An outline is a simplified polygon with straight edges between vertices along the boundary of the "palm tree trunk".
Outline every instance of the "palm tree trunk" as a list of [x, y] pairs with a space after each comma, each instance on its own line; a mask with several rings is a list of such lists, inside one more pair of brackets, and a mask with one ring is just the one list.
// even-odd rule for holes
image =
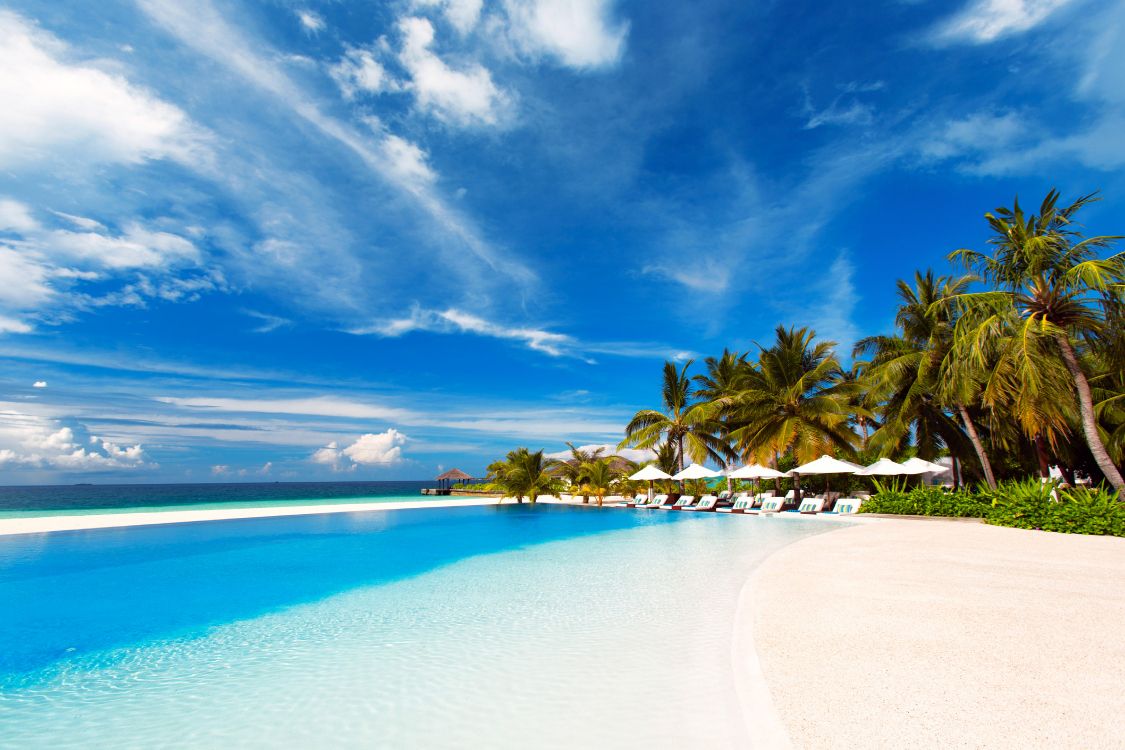
[[1091, 389], [1068, 337], [1064, 334], [1059, 334], [1056, 339], [1067, 367], [1074, 379], [1079, 398], [1080, 413], [1084, 434], [1091, 453], [1103, 474], [1117, 492], [1120, 500], [1125, 503], [1125, 481], [1121, 473], [1111, 460], [1098, 432]]
[[678, 450], [678, 465], [679, 471], [683, 471], [684, 467], [684, 448], [683, 435], [681, 434], [677, 436]]
[[984, 473], [986, 482], [991, 489], [995, 489], [997, 485], [990, 462], [977, 432], [974, 424], [965, 406], [961, 403], [957, 403], [957, 408], [964, 424], [965, 429], [973, 446]]
[[1041, 434], [1037, 434], [1034, 439], [1035, 447], [1040, 470], [1041, 478], [1046, 479], [1050, 479], [1050, 473], [1049, 458], [1045, 440]]

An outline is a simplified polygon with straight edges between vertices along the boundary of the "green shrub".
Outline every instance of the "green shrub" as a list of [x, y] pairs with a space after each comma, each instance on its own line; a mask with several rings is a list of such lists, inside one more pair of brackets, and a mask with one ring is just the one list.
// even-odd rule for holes
[[993, 525], [1068, 533], [1125, 536], [1125, 507], [1116, 494], [1100, 488], [1060, 488], [1054, 483], [1044, 483], [1037, 479], [1004, 482], [995, 490], [982, 487], [974, 493], [965, 491], [947, 492], [937, 487], [919, 487], [906, 491], [894, 485], [878, 485], [879, 492], [861, 505], [861, 512], [952, 517], [978, 517]]
[[992, 509], [989, 502], [966, 491], [948, 492], [941, 487], [923, 486], [904, 491], [896, 488], [884, 488], [880, 485], [881, 490], [861, 505], [860, 511], [866, 513], [955, 517], [983, 517]]
[[1057, 488], [1056, 484], [1030, 479], [1019, 482], [1009, 482], [990, 492], [993, 507], [986, 520], [994, 525], [1068, 533], [1125, 536], [1125, 508], [1116, 494], [1100, 488]]

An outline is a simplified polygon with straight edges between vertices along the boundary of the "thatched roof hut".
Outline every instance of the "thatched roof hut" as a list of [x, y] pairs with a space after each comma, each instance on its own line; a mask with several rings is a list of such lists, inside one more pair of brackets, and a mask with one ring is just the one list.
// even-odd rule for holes
[[454, 468], [440, 475], [436, 479], [436, 481], [463, 481], [472, 480], [473, 477], [462, 471], [460, 469]]

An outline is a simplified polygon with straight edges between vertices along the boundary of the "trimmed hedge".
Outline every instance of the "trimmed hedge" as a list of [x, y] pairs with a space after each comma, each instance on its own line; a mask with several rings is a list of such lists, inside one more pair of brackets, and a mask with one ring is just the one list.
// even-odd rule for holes
[[884, 490], [862, 504], [860, 512], [953, 517], [978, 517], [993, 525], [1068, 533], [1125, 536], [1125, 507], [1115, 493], [1099, 488], [1063, 488], [1034, 479], [1002, 483], [995, 491], [983, 487], [974, 493], [965, 491], [947, 492], [937, 487], [918, 487], [908, 491]]

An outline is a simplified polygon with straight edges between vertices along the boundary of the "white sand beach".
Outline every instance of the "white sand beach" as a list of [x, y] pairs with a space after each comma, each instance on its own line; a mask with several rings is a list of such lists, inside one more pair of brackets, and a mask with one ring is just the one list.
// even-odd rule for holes
[[811, 537], [782, 549], [760, 567], [753, 590], [752, 637], [766, 682], [793, 746], [805, 748], [1125, 747], [1125, 642], [1120, 635], [1125, 611], [1125, 539], [1058, 534], [941, 520], [886, 520]]
[[[269, 506], [222, 509], [166, 510], [129, 513], [97, 513], [0, 519], [0, 536], [9, 535], [177, 523], [333, 513], [397, 510], [419, 508], [462, 507], [498, 503], [496, 497], [446, 497], [441, 499], [395, 502], [349, 503], [335, 503], [315, 504], [287, 507]], [[506, 498], [503, 502], [515, 502]]]

